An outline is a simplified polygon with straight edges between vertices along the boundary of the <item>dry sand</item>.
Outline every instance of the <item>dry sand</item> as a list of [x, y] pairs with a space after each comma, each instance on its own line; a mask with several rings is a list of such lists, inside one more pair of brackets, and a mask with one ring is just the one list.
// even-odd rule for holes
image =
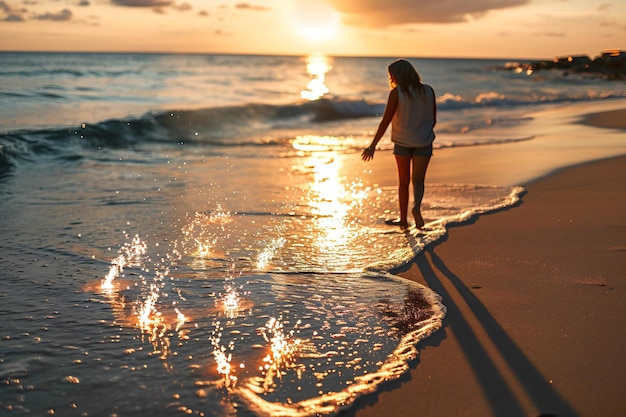
[[[381, 391], [362, 400], [346, 413], [357, 417], [452, 416], [556, 416], [614, 417], [626, 415], [626, 362], [623, 357], [626, 338], [626, 182], [626, 155], [567, 168], [525, 185], [527, 192], [518, 206], [475, 218], [471, 224], [451, 228], [446, 239], [415, 258], [413, 262], [395, 273], [428, 286], [440, 294], [448, 310], [443, 329], [419, 345], [420, 354], [405, 377], [387, 384]], [[601, 124], [622, 130], [605, 129], [626, 142], [626, 113], [626, 109], [590, 116], [582, 121], [595, 125]]]

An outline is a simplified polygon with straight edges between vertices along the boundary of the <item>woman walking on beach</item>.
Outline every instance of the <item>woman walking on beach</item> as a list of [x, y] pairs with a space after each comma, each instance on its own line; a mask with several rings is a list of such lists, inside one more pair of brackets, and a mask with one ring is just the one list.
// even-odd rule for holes
[[373, 158], [376, 146], [391, 123], [391, 139], [394, 144], [394, 153], [397, 166], [399, 181], [399, 199], [400, 219], [388, 222], [404, 229], [409, 227], [407, 218], [409, 197], [409, 186], [412, 180], [413, 186], [414, 205], [412, 211], [416, 227], [421, 228], [424, 224], [420, 208], [424, 192], [424, 183], [426, 172], [432, 153], [432, 144], [435, 138], [434, 127], [436, 123], [436, 112], [435, 93], [431, 86], [423, 84], [419, 75], [411, 63], [405, 60], [398, 60], [389, 65], [388, 72], [391, 89], [383, 116], [370, 146], [364, 150], [361, 156], [364, 161], [368, 161]]

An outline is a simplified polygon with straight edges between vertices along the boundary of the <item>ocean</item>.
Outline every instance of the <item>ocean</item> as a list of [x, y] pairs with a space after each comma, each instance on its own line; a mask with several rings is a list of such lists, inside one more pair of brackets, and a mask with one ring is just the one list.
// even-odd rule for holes
[[[4, 53], [0, 53], [0, 288], [0, 409], [10, 416], [165, 416], [183, 414], [206, 416], [309, 416], [335, 414], [407, 372], [417, 355], [417, 343], [442, 327], [447, 307], [433, 290], [393, 274], [423, 249], [444, 239], [447, 226], [516, 204], [525, 191], [518, 184], [428, 183], [423, 208], [427, 223], [424, 230], [389, 228], [384, 220], [398, 215], [396, 186], [378, 183], [379, 174], [359, 159], [378, 125], [389, 89], [386, 70], [391, 58], [211, 55], [48, 53]], [[410, 59], [437, 94], [438, 116], [434, 156], [461, 147], [511, 146], [537, 139], [523, 127], [539, 111], [577, 104], [589, 105], [626, 98], [624, 83], [555, 72], [529, 74], [504, 69], [507, 60], [445, 59]], [[389, 138], [380, 142], [376, 158], [391, 158]]]

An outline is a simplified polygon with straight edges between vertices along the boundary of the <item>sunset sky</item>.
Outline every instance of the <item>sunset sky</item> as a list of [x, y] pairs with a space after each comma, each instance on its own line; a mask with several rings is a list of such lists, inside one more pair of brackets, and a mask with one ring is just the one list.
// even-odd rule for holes
[[556, 55], [587, 54], [593, 57], [608, 48], [626, 49], [626, 0], [293, 0], [0, 0], [0, 50], [41, 51], [104, 51], [293, 54], [300, 55], [315, 52], [334, 55], [429, 57], [550, 58]]

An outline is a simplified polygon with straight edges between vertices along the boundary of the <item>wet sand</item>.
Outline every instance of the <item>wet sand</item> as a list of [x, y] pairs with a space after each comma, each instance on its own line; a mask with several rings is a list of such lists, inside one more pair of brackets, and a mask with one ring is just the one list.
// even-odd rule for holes
[[[561, 169], [537, 180], [519, 183], [528, 190], [518, 205], [508, 209], [474, 218], [471, 223], [450, 228], [446, 239], [415, 258], [412, 263], [395, 272], [404, 277], [425, 284], [439, 293], [448, 309], [443, 329], [419, 345], [420, 354], [405, 377], [387, 384], [381, 391], [362, 400], [346, 414], [358, 417], [451, 416], [569, 416], [626, 416], [626, 362], [623, 357], [626, 333], [626, 194], [623, 189], [626, 176], [626, 109], [613, 109], [603, 113], [574, 118], [559, 131], [579, 128], [582, 135], [611, 136], [624, 144], [613, 155], [622, 155]], [[441, 155], [442, 163], [433, 157], [431, 180], [454, 177], [441, 167], [454, 164]], [[468, 178], [493, 179], [479, 169], [469, 170]], [[604, 129], [575, 123], [608, 126]], [[503, 176], [503, 181], [516, 180], [514, 176]]]

